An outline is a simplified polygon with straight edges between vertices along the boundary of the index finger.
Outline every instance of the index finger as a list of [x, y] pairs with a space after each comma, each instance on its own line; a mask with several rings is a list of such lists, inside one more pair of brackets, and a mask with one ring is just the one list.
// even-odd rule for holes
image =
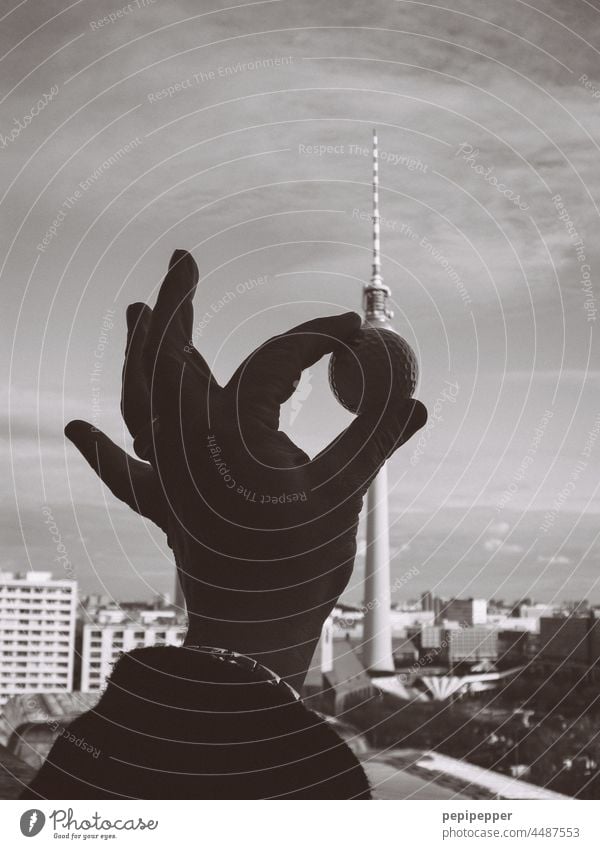
[[146, 337], [144, 353], [146, 376], [150, 383], [158, 359], [162, 353], [175, 353], [183, 359], [190, 345], [193, 332], [193, 300], [199, 277], [198, 268], [191, 254], [184, 250], [176, 250], [171, 257], [167, 273], [161, 285]]
[[238, 368], [228, 384], [228, 390], [235, 392], [237, 404], [241, 415], [254, 415], [270, 427], [278, 428], [279, 408], [293, 393], [303, 370], [311, 366], [325, 355], [336, 349], [339, 344], [355, 335], [360, 328], [361, 319], [355, 312], [340, 315], [317, 318], [299, 325], [284, 333], [270, 339], [257, 348]]

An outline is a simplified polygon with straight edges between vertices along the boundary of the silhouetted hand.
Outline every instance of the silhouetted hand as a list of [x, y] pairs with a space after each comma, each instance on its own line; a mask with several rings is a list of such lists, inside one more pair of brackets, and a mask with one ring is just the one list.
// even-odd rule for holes
[[327, 448], [312, 460], [279, 429], [279, 408], [292, 394], [303, 371], [353, 337], [362, 323], [354, 312], [310, 321], [264, 343], [243, 362], [224, 388], [218, 385], [202, 355], [192, 346], [193, 320], [192, 301], [198, 280], [198, 268], [189, 252], [175, 251], [153, 311], [143, 303], [128, 307], [128, 336], [123, 375], [122, 413], [140, 460], [136, 460], [86, 422], [72, 421], [65, 431], [113, 494], [166, 531], [174, 555], [188, 610], [189, 628], [185, 643], [225, 647], [253, 656], [298, 687], [305, 677], [323, 623], [350, 579], [356, 550], [356, 533], [363, 497], [374, 476], [386, 459], [427, 421], [424, 405], [414, 400], [389, 401], [383, 410], [373, 409], [359, 415]]

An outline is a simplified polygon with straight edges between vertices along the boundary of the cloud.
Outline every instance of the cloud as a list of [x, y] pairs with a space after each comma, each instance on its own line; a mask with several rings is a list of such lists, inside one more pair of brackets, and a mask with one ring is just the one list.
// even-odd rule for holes
[[484, 542], [483, 546], [486, 551], [491, 552], [500, 550], [504, 554], [519, 554], [523, 552], [523, 546], [515, 543], [507, 543], [503, 540], [498, 538], [489, 538]]
[[546, 563], [550, 565], [568, 565], [572, 562], [570, 558], [564, 555], [553, 555], [549, 556], [539, 555], [537, 561], [541, 563]]
[[510, 529], [510, 524], [505, 521], [498, 521], [492, 523], [489, 527], [489, 531], [494, 534], [498, 536], [505, 536]]

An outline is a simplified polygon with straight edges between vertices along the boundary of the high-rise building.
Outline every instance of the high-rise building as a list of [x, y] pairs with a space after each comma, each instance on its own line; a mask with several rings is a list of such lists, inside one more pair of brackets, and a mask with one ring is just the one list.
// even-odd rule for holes
[[463, 626], [485, 625], [487, 621], [487, 601], [484, 599], [474, 599], [452, 599], [444, 603], [438, 613], [438, 621], [445, 620], [456, 622]]
[[434, 620], [436, 624], [440, 623], [442, 619], [442, 612], [444, 608], [447, 603], [447, 600], [439, 597], [440, 596], [434, 596], [433, 601]]
[[0, 571], [0, 706], [12, 696], [29, 692], [46, 693], [72, 690], [73, 678], [77, 592], [76, 581], [69, 579], [53, 579], [51, 571], [30, 571], [23, 575]]
[[540, 618], [539, 656], [540, 660], [564, 667], [576, 667], [582, 669], [591, 668], [600, 662], [600, 620], [593, 613], [587, 616], [549, 617]]
[[121, 611], [119, 617], [112, 608], [108, 611], [99, 610], [94, 613], [95, 621], [86, 623], [82, 629], [81, 662], [81, 692], [91, 692], [103, 689], [106, 679], [110, 674], [114, 663], [121, 653], [138, 648], [160, 645], [169, 645], [178, 646], [182, 644], [187, 630], [187, 623], [184, 615], [175, 609], [159, 609], [155, 608]]
[[434, 611], [434, 598], [432, 593], [429, 589], [421, 594], [421, 607], [422, 611]]

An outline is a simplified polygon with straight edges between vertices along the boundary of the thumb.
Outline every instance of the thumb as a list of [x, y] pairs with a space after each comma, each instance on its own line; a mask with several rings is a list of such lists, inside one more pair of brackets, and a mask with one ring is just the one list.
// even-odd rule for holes
[[336, 492], [342, 499], [358, 491], [364, 493], [382, 465], [399, 447], [410, 439], [427, 422], [427, 409], [420, 401], [413, 399], [404, 399], [394, 404], [387, 404], [384, 411], [370, 410], [360, 415], [328, 446], [312, 461], [311, 466], [316, 488], [330, 481], [335, 482]]
[[166, 532], [168, 512], [166, 499], [154, 470], [150, 465], [132, 457], [100, 431], [85, 421], [76, 420], [69, 423], [65, 429], [65, 435], [77, 448], [100, 478], [117, 498], [124, 502], [136, 512], [154, 522]]

